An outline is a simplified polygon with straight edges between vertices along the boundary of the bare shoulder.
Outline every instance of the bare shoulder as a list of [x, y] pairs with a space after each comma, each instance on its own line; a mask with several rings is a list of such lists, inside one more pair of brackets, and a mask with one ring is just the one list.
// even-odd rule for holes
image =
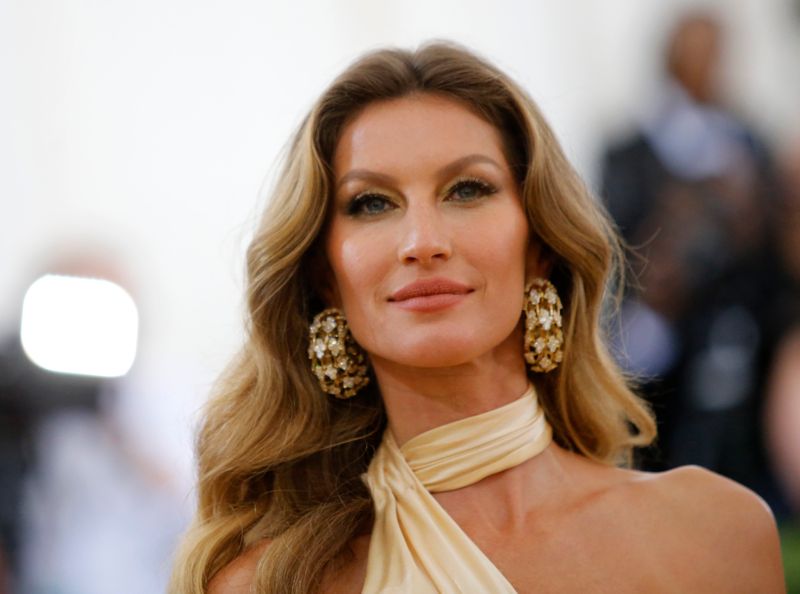
[[672, 558], [677, 566], [702, 567], [703, 578], [714, 584], [718, 591], [780, 593], [785, 592], [778, 532], [771, 510], [760, 497], [740, 484], [697, 466], [686, 466], [662, 473], [634, 473], [629, 493], [638, 500], [631, 506], [639, 511], [638, 516], [658, 537], [660, 552], [667, 558]]
[[641, 490], [657, 500], [661, 507], [673, 518], [684, 518], [692, 520], [692, 525], [721, 530], [734, 530], [741, 535], [745, 534], [766, 536], [776, 532], [776, 525], [770, 508], [760, 497], [747, 488], [729, 479], [698, 466], [685, 466], [661, 473], [640, 473]]
[[246, 550], [227, 565], [213, 577], [209, 585], [208, 594], [252, 594], [253, 580], [258, 563], [263, 553], [269, 545], [270, 540], [264, 540]]

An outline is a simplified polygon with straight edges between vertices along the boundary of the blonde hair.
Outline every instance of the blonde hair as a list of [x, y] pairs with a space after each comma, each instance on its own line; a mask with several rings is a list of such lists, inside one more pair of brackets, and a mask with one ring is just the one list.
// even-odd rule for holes
[[631, 391], [605, 348], [600, 323], [601, 307], [608, 280], [621, 255], [618, 240], [606, 216], [567, 161], [547, 123], [527, 94], [501, 71], [466, 50], [451, 44], [431, 43], [413, 52], [393, 49], [372, 52], [354, 63], [328, 87], [296, 133], [268, 208], [247, 253], [249, 332], [244, 348], [222, 378], [208, 407], [197, 445], [199, 472], [197, 513], [176, 560], [171, 593], [203, 593], [211, 577], [244, 550], [265, 537], [273, 540], [262, 556], [256, 575], [257, 592], [307, 592], [316, 591], [325, 575], [347, 559], [350, 541], [371, 529], [372, 509], [369, 493], [361, 481], [387, 422], [375, 381], [350, 401], [335, 400], [322, 393], [307, 363], [307, 326], [322, 305], [314, 287], [318, 280], [320, 244], [332, 182], [331, 159], [342, 127], [370, 103], [417, 93], [433, 93], [460, 101], [500, 130], [522, 193], [533, 239], [544, 245], [554, 265], [551, 278], [564, 300], [565, 357], [558, 371], [533, 378], [558, 445], [606, 464], [629, 462], [633, 447], [650, 443], [656, 433], [651, 413]]

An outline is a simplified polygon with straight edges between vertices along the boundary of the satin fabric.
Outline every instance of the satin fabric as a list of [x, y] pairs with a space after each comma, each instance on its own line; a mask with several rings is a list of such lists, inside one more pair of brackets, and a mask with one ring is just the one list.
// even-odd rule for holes
[[458, 489], [474, 483], [490, 475], [513, 467], [537, 455], [551, 442], [551, 429], [539, 407], [534, 389], [531, 385], [521, 398], [502, 407], [435, 428], [417, 436], [399, 447], [389, 428], [384, 434], [382, 442], [363, 478], [371, 491], [375, 510], [375, 519], [369, 549], [366, 579], [362, 592], [366, 594], [489, 593], [499, 594], [514, 593], [514, 588], [433, 497], [430, 493]]

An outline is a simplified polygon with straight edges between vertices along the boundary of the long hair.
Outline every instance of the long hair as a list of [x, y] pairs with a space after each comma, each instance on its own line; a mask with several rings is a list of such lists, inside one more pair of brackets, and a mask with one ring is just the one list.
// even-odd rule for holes
[[528, 95], [500, 70], [466, 50], [450, 44], [432, 42], [414, 51], [387, 49], [367, 54], [347, 69], [326, 90], [296, 132], [264, 217], [247, 253], [248, 336], [244, 348], [224, 374], [207, 408], [197, 445], [199, 467], [198, 508], [175, 563], [171, 591], [176, 594], [204, 592], [210, 579], [225, 565], [259, 540], [272, 539], [259, 561], [256, 578], [257, 592], [314, 592], [327, 574], [347, 559], [350, 541], [371, 529], [372, 509], [369, 492], [360, 480], [380, 440], [386, 419], [375, 381], [347, 402], [323, 395], [310, 369], [306, 353], [308, 323], [323, 305], [314, 289], [319, 277], [320, 238], [326, 220], [332, 185], [332, 157], [342, 129], [369, 103], [428, 92], [460, 101], [501, 131], [521, 191], [533, 241], [541, 242], [554, 265], [551, 277], [564, 301], [565, 358], [556, 372], [532, 378], [558, 445], [605, 464], [625, 464], [634, 447], [648, 444], [656, 434], [651, 413], [629, 389], [605, 347], [600, 320], [602, 302], [611, 273], [621, 260], [619, 243], [605, 213], [570, 166], [544, 118]]

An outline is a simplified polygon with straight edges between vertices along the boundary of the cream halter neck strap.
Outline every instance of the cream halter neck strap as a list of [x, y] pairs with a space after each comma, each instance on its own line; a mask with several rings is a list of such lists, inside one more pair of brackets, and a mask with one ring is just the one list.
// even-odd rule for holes
[[513, 587], [432, 496], [431, 492], [454, 490], [474, 483], [488, 476], [513, 467], [539, 454], [551, 442], [551, 429], [538, 405], [532, 385], [520, 399], [499, 408], [438, 427], [416, 436], [399, 448], [390, 430], [386, 430], [381, 444], [363, 478], [371, 492], [375, 509], [375, 520], [370, 543], [364, 594], [485, 593], [502, 594], [515, 592]]

